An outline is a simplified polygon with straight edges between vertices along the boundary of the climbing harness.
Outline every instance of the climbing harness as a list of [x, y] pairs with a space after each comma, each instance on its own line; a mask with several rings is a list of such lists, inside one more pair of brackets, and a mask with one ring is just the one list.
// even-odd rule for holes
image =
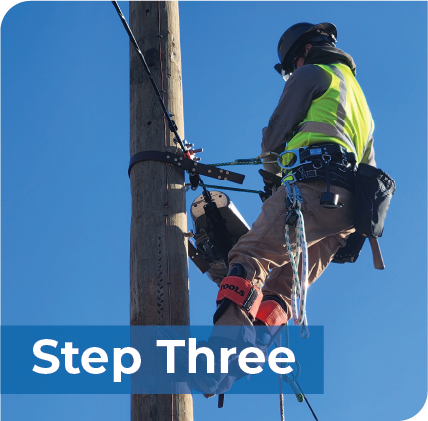
[[338, 202], [339, 196], [329, 191], [331, 182], [335, 185], [339, 186], [354, 192], [355, 186], [356, 164], [355, 154], [351, 152], [347, 152], [345, 148], [338, 144], [328, 143], [326, 144], [320, 144], [283, 151], [278, 159], [278, 165], [283, 169], [284, 175], [283, 182], [288, 181], [324, 181], [327, 185], [327, 191], [322, 194], [320, 202], [321, 207], [334, 208], [343, 206]]
[[[308, 252], [303, 215], [301, 211], [302, 199], [300, 191], [294, 182], [320, 179], [326, 181], [328, 190], [321, 195], [320, 205], [327, 208], [335, 208], [343, 206], [339, 201], [339, 195], [330, 192], [330, 179], [336, 173], [342, 172], [344, 176], [337, 174], [336, 180], [342, 178], [341, 183], [349, 186], [352, 181], [351, 177], [355, 162], [355, 154], [347, 152], [340, 144], [322, 144], [290, 150], [286, 150], [278, 156], [278, 164], [284, 171], [282, 182], [286, 191], [286, 197], [287, 213], [285, 221], [285, 240], [292, 270], [293, 282], [291, 301], [292, 312], [294, 324], [301, 326], [301, 337], [305, 339], [309, 337], [309, 333], [306, 313], [308, 281]], [[290, 235], [290, 226], [295, 226], [296, 243], [295, 257], [291, 244]], [[302, 267], [300, 278], [298, 268], [301, 254], [302, 258]]]

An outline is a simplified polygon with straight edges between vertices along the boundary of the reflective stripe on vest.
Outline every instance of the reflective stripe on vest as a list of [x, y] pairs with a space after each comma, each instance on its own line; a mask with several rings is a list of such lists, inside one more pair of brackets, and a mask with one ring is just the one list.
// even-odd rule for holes
[[343, 64], [338, 63], [333, 65], [317, 65], [329, 73], [332, 78], [329, 88], [322, 96], [313, 101], [304, 120], [299, 124], [296, 135], [286, 145], [286, 150], [294, 149], [300, 147], [325, 142], [339, 143], [349, 151], [355, 154], [358, 162], [360, 162], [374, 129], [374, 124], [363, 93], [350, 68]]

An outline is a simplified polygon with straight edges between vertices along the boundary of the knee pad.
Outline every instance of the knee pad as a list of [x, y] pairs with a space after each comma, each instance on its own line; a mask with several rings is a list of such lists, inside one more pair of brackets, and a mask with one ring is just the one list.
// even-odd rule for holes
[[217, 310], [214, 315], [213, 319], [214, 325], [226, 310], [230, 303], [233, 302], [246, 311], [247, 314], [252, 322], [256, 316], [263, 298], [261, 290], [255, 286], [250, 281], [237, 276], [226, 276], [221, 283], [216, 301], [218, 306]]

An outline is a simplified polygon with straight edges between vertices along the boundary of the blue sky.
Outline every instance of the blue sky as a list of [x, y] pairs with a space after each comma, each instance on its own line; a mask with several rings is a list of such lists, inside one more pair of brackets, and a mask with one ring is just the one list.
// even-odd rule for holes
[[[427, 48], [427, 6], [425, 2], [180, 2], [185, 138], [203, 149], [202, 162], [210, 163], [258, 156], [262, 133], [285, 85], [272, 66], [277, 63], [276, 46], [284, 30], [296, 22], [333, 22], [338, 28], [338, 46], [352, 55], [357, 65], [357, 78], [366, 95], [376, 126], [374, 135], [377, 165], [396, 179], [397, 188], [380, 242], [387, 269], [374, 271], [369, 248], [366, 244], [356, 265], [332, 265], [309, 290], [308, 322], [325, 327], [325, 394], [308, 396], [320, 420], [408, 420], [420, 410], [427, 396], [426, 184]], [[129, 323], [129, 238], [131, 200], [127, 168], [129, 157], [129, 49], [127, 36], [110, 2], [25, 2], [9, 10], [1, 25], [2, 245], [1, 324], [14, 325], [125, 325]], [[130, 397], [125, 395], [6, 395], [2, 397], [2, 416], [5, 421], [28, 419], [47, 420], [129, 420]], [[227, 397], [225, 408], [216, 410], [216, 401], [194, 396], [194, 420], [279, 418], [277, 395]], [[211, 325], [217, 287], [190, 264], [189, 270], [191, 324]], [[250, 225], [256, 219], [262, 203], [256, 194], [230, 193], [230, 197]], [[290, 395], [285, 397], [286, 419], [303, 421], [313, 419], [307, 407]], [[260, 189], [262, 185], [256, 166], [236, 169], [246, 175], [245, 188]], [[187, 207], [200, 192], [187, 192]], [[128, 15], [128, 2], [120, 2], [121, 9]]]

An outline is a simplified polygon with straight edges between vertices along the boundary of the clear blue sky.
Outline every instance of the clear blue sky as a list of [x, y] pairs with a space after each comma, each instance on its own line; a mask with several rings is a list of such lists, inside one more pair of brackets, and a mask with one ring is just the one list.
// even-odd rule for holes
[[[368, 245], [355, 265], [332, 265], [309, 290], [308, 322], [325, 327], [325, 394], [308, 396], [321, 421], [396, 421], [408, 419], [421, 410], [427, 395], [426, 181], [427, 97], [427, 4], [423, 2], [180, 2], [182, 61], [186, 139], [205, 149], [201, 160], [208, 163], [256, 156], [260, 153], [261, 129], [266, 125], [285, 84], [275, 71], [277, 41], [287, 27], [298, 22], [333, 22], [338, 28], [338, 46], [353, 56], [357, 66], [357, 78], [366, 95], [376, 126], [374, 138], [378, 166], [393, 176], [398, 184], [381, 242], [386, 268], [383, 272], [374, 270]], [[4, 18], [1, 28], [2, 240], [1, 322], [8, 325], [125, 325], [129, 323], [129, 240], [131, 201], [127, 168], [129, 157], [129, 41], [111, 2], [24, 2], [12, 8]], [[129, 420], [130, 398], [125, 395], [6, 395], [1, 398], [3, 420]], [[223, 410], [216, 410], [216, 401], [194, 397], [194, 420], [279, 419], [278, 395], [249, 396], [228, 396]], [[192, 324], [211, 325], [217, 287], [190, 265], [190, 306]], [[257, 195], [231, 193], [232, 200], [250, 225], [256, 218], [262, 205]], [[285, 397], [286, 420], [313, 420], [307, 406], [289, 395]], [[263, 185], [255, 167], [240, 168], [246, 175], [245, 188], [258, 189]], [[128, 17], [128, 2], [120, 2], [121, 8]], [[189, 192], [187, 198], [189, 206], [197, 193]]]

